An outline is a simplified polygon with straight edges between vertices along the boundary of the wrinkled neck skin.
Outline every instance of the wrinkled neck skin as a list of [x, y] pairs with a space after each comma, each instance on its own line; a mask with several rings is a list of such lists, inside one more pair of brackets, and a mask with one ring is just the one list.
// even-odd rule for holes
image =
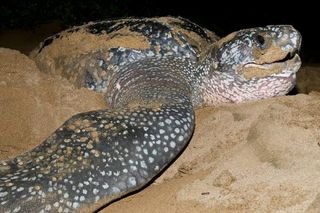
[[219, 71], [213, 69], [208, 76], [203, 79], [201, 90], [202, 97], [201, 106], [215, 106], [219, 105], [223, 103], [239, 103], [249, 101], [264, 99], [277, 96], [281, 96], [286, 94], [294, 87], [295, 83], [295, 77], [279, 79], [272, 77], [261, 79], [256, 79], [252, 81], [247, 81], [239, 76], [232, 75], [230, 72], [226, 72], [222, 73]]
[[192, 73], [192, 64], [187, 61], [169, 57], [167, 58], [149, 58], [141, 61], [135, 62], [122, 66], [117, 73], [111, 78], [110, 85], [106, 93], [106, 99], [109, 105], [114, 108], [125, 107], [134, 107], [143, 105], [150, 107], [157, 107], [163, 104], [182, 104], [182, 103], [190, 105], [192, 89], [191, 85], [193, 80]]
[[220, 67], [218, 63], [218, 59], [214, 57], [208, 56], [198, 68], [199, 69], [209, 70], [207, 71], [196, 71], [203, 74], [199, 80], [200, 81], [199, 86], [195, 86], [195, 88], [192, 100], [195, 107], [212, 106], [216, 106], [225, 103], [239, 103], [249, 101], [264, 99], [276, 96], [281, 96], [286, 94], [295, 86], [295, 74], [287, 78], [280, 78], [272, 76], [264, 78], [255, 78], [248, 81], [248, 80], [239, 75], [237, 75], [231, 66]]

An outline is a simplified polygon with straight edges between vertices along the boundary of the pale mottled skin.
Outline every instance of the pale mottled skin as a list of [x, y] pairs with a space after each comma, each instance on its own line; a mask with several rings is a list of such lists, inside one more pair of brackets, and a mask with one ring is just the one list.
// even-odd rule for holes
[[[146, 185], [177, 157], [188, 144], [194, 128], [194, 108], [206, 105], [216, 105], [227, 102], [241, 102], [283, 95], [290, 91], [295, 82], [295, 75], [301, 63], [296, 52], [300, 49], [301, 35], [292, 26], [269, 26], [238, 31], [212, 44], [204, 54], [196, 54], [188, 43], [181, 43], [167, 40], [180, 33], [170, 31], [170, 26], [159, 27], [157, 20], [142, 19], [135, 27], [143, 33], [149, 32], [151, 49], [141, 51], [137, 50], [121, 48], [110, 50], [108, 58], [103, 58], [103, 52], [92, 56], [97, 65], [85, 75], [84, 86], [105, 93], [107, 101], [113, 108], [104, 110], [82, 113], [72, 117], [36, 148], [17, 157], [0, 163], [0, 212], [62, 212], [93, 211], [117, 198], [121, 197]], [[249, 67], [253, 67], [260, 72], [278, 70], [273, 74], [262, 77], [253, 75], [248, 78], [244, 76]], [[157, 52], [153, 46], [163, 47], [163, 52]], [[158, 35], [156, 43], [151, 39], [153, 35]], [[107, 71], [107, 76], [102, 76], [100, 71]], [[124, 22], [133, 25], [138, 21]]]

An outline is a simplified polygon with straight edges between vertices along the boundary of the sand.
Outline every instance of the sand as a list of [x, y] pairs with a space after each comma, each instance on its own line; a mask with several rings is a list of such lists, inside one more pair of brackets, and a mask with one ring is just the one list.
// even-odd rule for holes
[[1, 134], [0, 143], [0, 159], [11, 157], [35, 146], [46, 138], [66, 120], [76, 113], [98, 109], [105, 108], [106, 106], [102, 95], [83, 88], [78, 89], [59, 76], [50, 76], [39, 71], [34, 62], [25, 55], [11, 49], [0, 48], [0, 111], [1, 117], [0, 130]]
[[[204, 108], [196, 111], [197, 118], [195, 133], [186, 150], [163, 174], [145, 189], [110, 205], [100, 212], [151, 212], [155, 213], [166, 212], [186, 213], [199, 212], [320, 212], [320, 99], [319, 86], [316, 82], [319, 77], [320, 68], [305, 66], [298, 76], [298, 91], [308, 93], [240, 104], [228, 104], [214, 108]], [[6, 159], [33, 148], [47, 137], [67, 119], [77, 113], [106, 107], [102, 95], [83, 89], [76, 88], [66, 80], [57, 75], [43, 73], [38, 70], [34, 61], [17, 51], [0, 48], [0, 112], [1, 116], [0, 129], [0, 159]]]

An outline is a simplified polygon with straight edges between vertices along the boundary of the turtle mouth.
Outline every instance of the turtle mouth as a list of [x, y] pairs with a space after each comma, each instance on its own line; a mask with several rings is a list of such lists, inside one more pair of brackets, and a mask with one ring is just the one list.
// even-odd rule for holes
[[295, 77], [296, 72], [298, 71], [301, 66], [301, 60], [299, 56], [296, 52], [288, 52], [288, 54], [284, 57], [278, 60], [269, 63], [265, 63], [259, 64], [252, 62], [248, 63], [243, 66], [241, 74], [242, 74], [244, 78], [249, 79], [255, 78], [276, 77], [287, 78], [291, 77]]

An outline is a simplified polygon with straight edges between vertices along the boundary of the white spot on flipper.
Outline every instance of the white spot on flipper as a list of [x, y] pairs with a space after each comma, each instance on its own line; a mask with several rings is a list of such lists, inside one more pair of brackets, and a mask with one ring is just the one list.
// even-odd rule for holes
[[173, 133], [170, 134], [171, 138], [173, 138], [173, 139], [177, 136]]
[[112, 187], [112, 192], [115, 193], [119, 193], [120, 191], [120, 189], [116, 187]]
[[153, 157], [149, 157], [148, 159], [150, 163], [153, 163], [154, 162], [154, 158]]
[[167, 119], [164, 121], [168, 124], [171, 124], [173, 122], [169, 119]]
[[136, 186], [137, 182], [136, 183], [136, 178], [134, 177], [129, 177], [128, 182], [129, 186]]
[[74, 202], [72, 205], [73, 208], [75, 209], [79, 207], [81, 205], [77, 202]]
[[137, 171], [137, 167], [133, 165], [131, 165], [130, 168], [132, 171]]
[[145, 155], [148, 155], [148, 149], [144, 148], [143, 151]]
[[146, 165], [145, 161], [140, 161], [140, 166], [143, 168], [147, 169], [147, 165]]
[[64, 193], [64, 196], [62, 196], [66, 199], [69, 198], [69, 194], [68, 193]]
[[99, 193], [99, 190], [95, 188], [93, 190], [93, 194], [96, 195]]
[[109, 184], [107, 183], [105, 183], [101, 186], [105, 189], [109, 188]]
[[176, 143], [172, 141], [170, 143], [170, 147], [173, 148], [177, 147], [176, 146]]
[[152, 153], [153, 155], [157, 155], [157, 150], [155, 149], [153, 149]]

